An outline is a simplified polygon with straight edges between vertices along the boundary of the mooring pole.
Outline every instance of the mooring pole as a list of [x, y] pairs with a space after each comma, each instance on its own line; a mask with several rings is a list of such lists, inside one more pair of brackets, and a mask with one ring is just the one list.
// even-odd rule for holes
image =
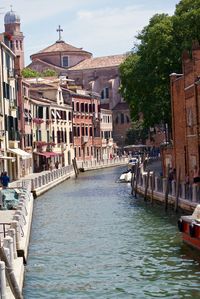
[[176, 194], [175, 205], [174, 209], [177, 214], [178, 211], [179, 198], [180, 190], [180, 183], [181, 171], [181, 167], [179, 167], [178, 172], [178, 177], [176, 179]]

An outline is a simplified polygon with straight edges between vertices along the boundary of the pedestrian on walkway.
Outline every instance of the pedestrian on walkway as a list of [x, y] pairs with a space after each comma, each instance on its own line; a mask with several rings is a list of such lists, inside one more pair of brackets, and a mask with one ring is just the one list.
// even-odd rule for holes
[[10, 181], [10, 179], [8, 175], [7, 176], [7, 172], [4, 172], [1, 176], [1, 183], [3, 187], [3, 189], [6, 189], [7, 188]]

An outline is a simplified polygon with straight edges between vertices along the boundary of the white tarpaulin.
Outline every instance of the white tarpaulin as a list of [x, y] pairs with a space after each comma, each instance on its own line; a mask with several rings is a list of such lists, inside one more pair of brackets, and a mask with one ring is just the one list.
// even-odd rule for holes
[[24, 151], [18, 148], [14, 148], [16, 149], [8, 149], [8, 151], [17, 155], [21, 156], [21, 157], [23, 160], [32, 158], [32, 155], [31, 154]]

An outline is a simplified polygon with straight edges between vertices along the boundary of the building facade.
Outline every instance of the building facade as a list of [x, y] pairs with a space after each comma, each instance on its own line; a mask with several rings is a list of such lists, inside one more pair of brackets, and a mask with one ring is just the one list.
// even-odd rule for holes
[[199, 44], [194, 44], [192, 51], [192, 55], [186, 52], [183, 54], [182, 63], [183, 74], [171, 74], [171, 93], [172, 115], [172, 125], [173, 143], [171, 147], [169, 146], [164, 152], [164, 166], [166, 170], [167, 164], [168, 164], [177, 169], [181, 169], [181, 178], [183, 181], [187, 175], [192, 179], [192, 173], [196, 165], [200, 169], [200, 165], [200, 113], [200, 48]]
[[131, 127], [129, 107], [123, 100], [119, 93], [120, 80], [119, 73], [119, 66], [125, 59], [127, 55], [116, 55], [93, 58], [92, 54], [86, 51], [81, 48], [77, 48], [66, 43], [62, 40], [60, 34], [58, 39], [55, 43], [35, 54], [31, 55], [32, 62], [27, 66], [32, 69], [41, 72], [48, 69], [52, 69], [57, 72], [58, 75], [63, 75], [74, 80], [75, 84], [83, 89], [100, 95], [100, 103], [102, 108], [115, 110], [116, 115], [118, 114], [123, 115], [123, 118], [128, 121], [124, 123], [119, 122], [115, 124], [115, 118], [113, 118], [113, 135], [114, 139], [120, 146], [124, 145], [127, 130]]

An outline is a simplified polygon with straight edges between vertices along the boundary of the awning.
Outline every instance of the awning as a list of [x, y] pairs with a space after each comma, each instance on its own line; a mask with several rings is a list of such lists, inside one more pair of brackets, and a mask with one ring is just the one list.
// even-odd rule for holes
[[0, 159], [7, 160], [12, 160], [12, 162], [15, 162], [16, 158], [15, 160], [15, 157], [1, 156], [0, 154]]
[[57, 156], [62, 155], [62, 153], [50, 152], [34, 152], [34, 154], [40, 155], [45, 157], [48, 158], [54, 157]]
[[14, 148], [16, 149], [8, 149], [8, 151], [15, 154], [20, 156], [23, 160], [32, 158], [32, 155], [31, 154], [24, 151], [18, 148]]

